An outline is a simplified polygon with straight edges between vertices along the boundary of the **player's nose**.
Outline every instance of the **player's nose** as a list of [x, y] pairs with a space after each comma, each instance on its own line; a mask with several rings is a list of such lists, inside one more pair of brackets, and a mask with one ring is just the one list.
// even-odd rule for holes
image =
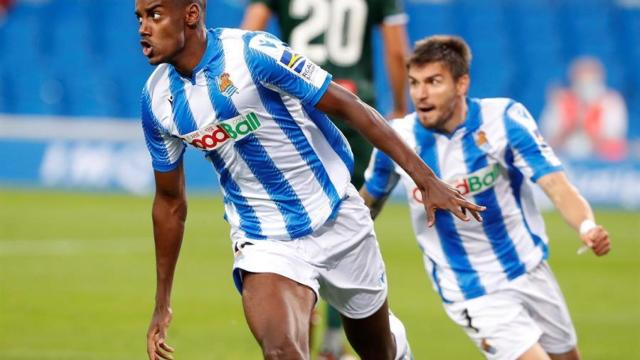
[[148, 36], [151, 34], [150, 30], [149, 22], [143, 18], [142, 18], [140, 22], [139, 29], [139, 35], [144, 36]]

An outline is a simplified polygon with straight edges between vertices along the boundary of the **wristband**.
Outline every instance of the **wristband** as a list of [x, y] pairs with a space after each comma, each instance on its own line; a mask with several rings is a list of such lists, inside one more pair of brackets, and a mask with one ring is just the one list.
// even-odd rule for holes
[[588, 232], [597, 226], [594, 221], [590, 219], [586, 219], [580, 224], [579, 229], [579, 234], [582, 236], [586, 235]]

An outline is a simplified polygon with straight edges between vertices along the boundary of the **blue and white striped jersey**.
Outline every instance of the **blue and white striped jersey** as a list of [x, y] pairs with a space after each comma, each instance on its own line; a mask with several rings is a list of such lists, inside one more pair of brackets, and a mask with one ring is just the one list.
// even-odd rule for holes
[[200, 63], [194, 70], [191, 78], [182, 77], [170, 64], [159, 65], [147, 81], [142, 95], [142, 124], [155, 171], [169, 171], [176, 168], [181, 161], [187, 143], [203, 151], [216, 170], [224, 197], [225, 217], [232, 227], [232, 232], [243, 232], [246, 237], [254, 239], [294, 239], [311, 233], [335, 213], [349, 183], [354, 158], [344, 137], [328, 118], [315, 107], [331, 82], [331, 75], [301, 55], [296, 53], [274, 36], [261, 32], [247, 32], [235, 29], [213, 29], [207, 31], [207, 48]]
[[437, 211], [435, 227], [428, 228], [420, 193], [410, 177], [382, 152], [375, 150], [366, 175], [366, 190], [377, 199], [389, 193], [401, 178], [407, 191], [415, 234], [424, 256], [425, 266], [444, 302], [470, 299], [492, 292], [538, 265], [548, 254], [546, 237], [543, 220], [534, 202], [530, 185], [525, 179], [535, 181], [545, 174], [561, 170], [560, 162], [539, 134], [535, 122], [524, 106], [509, 99], [467, 99], [468, 113], [464, 123], [450, 136], [429, 130], [422, 126], [415, 113], [391, 123], [400, 135], [440, 177], [455, 187], [471, 200], [488, 208], [483, 214], [484, 222], [463, 222], [446, 211]]

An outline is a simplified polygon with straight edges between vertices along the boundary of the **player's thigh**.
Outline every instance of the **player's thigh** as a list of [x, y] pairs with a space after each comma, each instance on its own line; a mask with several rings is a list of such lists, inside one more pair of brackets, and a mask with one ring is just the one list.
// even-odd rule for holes
[[536, 344], [541, 334], [541, 331], [520, 302], [518, 298], [505, 293], [494, 293], [470, 300], [445, 304], [445, 309], [448, 315], [456, 324], [460, 326], [487, 359], [496, 360], [513, 360], [524, 354]]
[[281, 275], [270, 273], [252, 273], [244, 272], [243, 277], [243, 284], [242, 299], [246, 320], [252, 332], [264, 349], [286, 347], [293, 343], [304, 353], [308, 353], [308, 332], [311, 313], [316, 300], [315, 292], [308, 287]]
[[536, 343], [531, 347], [523, 354], [517, 359], [519, 360], [550, 360], [550, 358], [540, 344]]
[[569, 359], [573, 359], [572, 354], [576, 348], [577, 336], [565, 300], [554, 276], [547, 263], [545, 261], [527, 274], [527, 281], [518, 285], [517, 290], [522, 296], [523, 302], [542, 333], [539, 342], [548, 354], [566, 355]]
[[265, 352], [265, 356], [269, 353], [277, 353], [281, 351], [306, 354], [308, 350], [308, 332], [311, 312], [317, 299], [318, 290], [317, 271], [301, 254], [302, 241], [251, 240], [232, 236], [235, 257], [233, 275], [236, 286], [242, 295], [243, 305], [248, 325]]

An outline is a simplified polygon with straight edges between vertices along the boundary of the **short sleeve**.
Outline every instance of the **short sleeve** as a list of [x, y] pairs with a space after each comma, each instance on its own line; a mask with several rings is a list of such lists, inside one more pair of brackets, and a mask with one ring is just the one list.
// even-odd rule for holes
[[331, 75], [301, 54], [295, 52], [283, 42], [274, 36], [264, 32], [250, 32], [245, 35], [245, 60], [253, 79], [257, 80], [265, 86], [275, 88], [297, 98], [304, 104], [315, 106], [326, 91], [332, 79]]
[[169, 135], [165, 129], [160, 124], [154, 114], [152, 108], [150, 95], [146, 87], [143, 91], [141, 102], [141, 108], [142, 126], [146, 144], [151, 157], [154, 170], [162, 172], [167, 172], [176, 168], [181, 161], [186, 147], [181, 139]]
[[408, 23], [408, 16], [405, 12], [400, 0], [381, 0], [381, 18], [379, 22], [384, 25], [404, 25]]
[[384, 197], [391, 193], [391, 192], [397, 184], [400, 178], [399, 174], [396, 170], [395, 164], [391, 158], [383, 152], [374, 148], [369, 165], [365, 173], [365, 182], [364, 187], [370, 195], [377, 199]]
[[545, 141], [539, 131], [535, 121], [525, 107], [519, 103], [512, 102], [505, 111], [504, 119], [506, 132], [508, 140], [508, 145], [513, 157], [510, 161], [516, 167], [527, 177], [536, 182], [540, 177], [553, 172], [562, 170], [562, 164], [555, 154], [553, 150]]

